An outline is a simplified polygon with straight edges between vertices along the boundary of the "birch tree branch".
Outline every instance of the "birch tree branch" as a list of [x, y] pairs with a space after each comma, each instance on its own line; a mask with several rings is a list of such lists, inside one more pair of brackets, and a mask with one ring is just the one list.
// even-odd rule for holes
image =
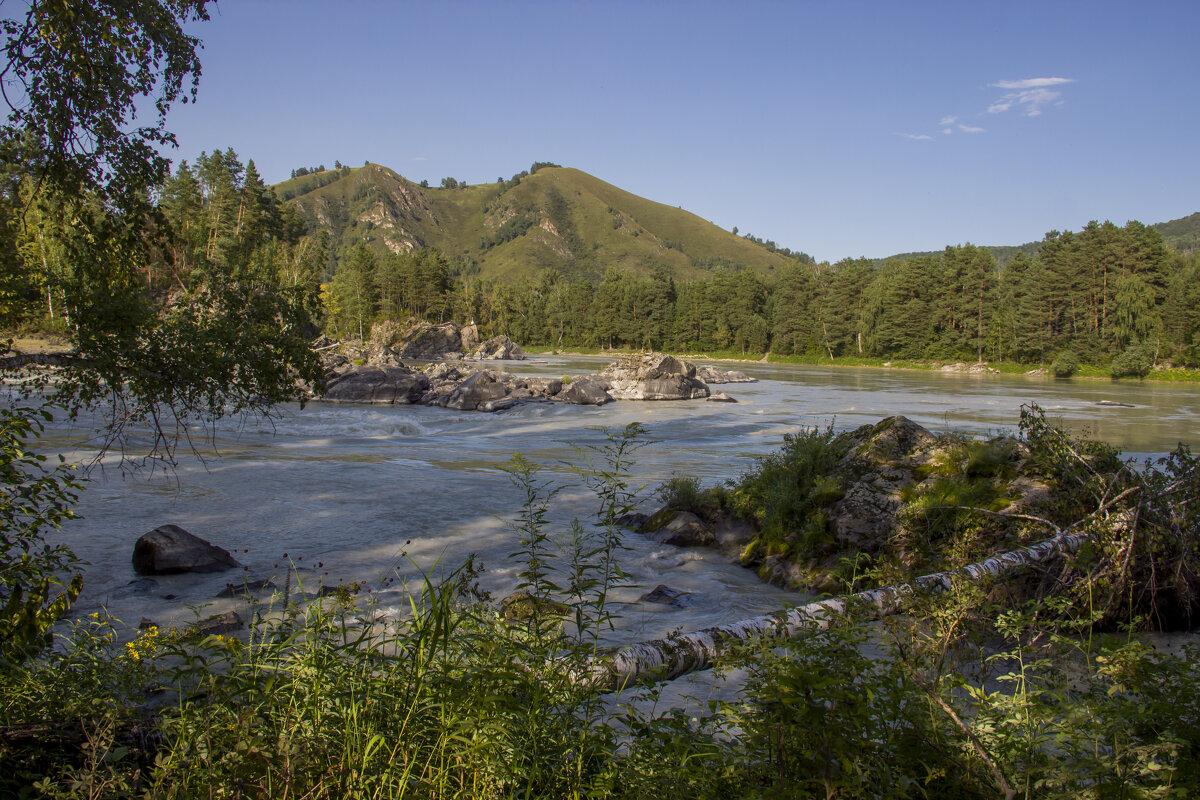
[[[1134, 490], [1128, 490], [1108, 501], [1104, 506], [1051, 538], [1034, 545], [1000, 554], [957, 570], [921, 576], [908, 583], [872, 589], [841, 597], [825, 599], [785, 611], [657, 640], [633, 644], [594, 659], [578, 678], [602, 691], [616, 691], [630, 686], [664, 681], [707, 668], [733, 643], [754, 639], [784, 639], [826, 630], [853, 607], [863, 610], [867, 619], [879, 619], [899, 612], [913, 593], [920, 591], [948, 591], [957, 576], [976, 582], [988, 576], [1000, 577], [1049, 560], [1057, 555], [1075, 552], [1093, 537], [1091, 533], [1071, 533]], [[1114, 522], [1119, 526], [1128, 525], [1127, 514], [1120, 514]]]

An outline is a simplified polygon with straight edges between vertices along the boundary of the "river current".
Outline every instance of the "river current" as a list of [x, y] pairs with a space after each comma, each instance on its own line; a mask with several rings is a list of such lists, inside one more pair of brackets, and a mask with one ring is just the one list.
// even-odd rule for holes
[[[900, 413], [936, 431], [952, 429], [979, 435], [1015, 429], [1022, 403], [1038, 403], [1056, 423], [1110, 442], [1136, 458], [1163, 454], [1181, 441], [1200, 445], [1200, 385], [1088, 381], [880, 369], [829, 368], [743, 363], [734, 365], [760, 382], [719, 386], [739, 401], [735, 404], [703, 402], [618, 402], [599, 407], [531, 403], [493, 414], [408, 406], [380, 407], [325, 404], [285, 407], [271, 425], [222, 424], [203, 459], [184, 453], [174, 471], [127, 475], [116, 469], [94, 470], [77, 508], [81, 518], [65, 525], [61, 535], [89, 565], [77, 614], [103, 609], [135, 626], [144, 617], [164, 626], [239, 607], [242, 601], [215, 598], [228, 582], [269, 578], [282, 587], [291, 562], [306, 590], [356, 581], [373, 590], [384, 611], [404, 608], [406, 588], [418, 585], [420, 571], [453, 568], [475, 553], [485, 566], [481, 585], [502, 597], [516, 582], [516, 536], [505, 523], [519, 511], [521, 496], [502, 467], [517, 452], [541, 466], [540, 480], [561, 488], [552, 503], [551, 531], [565, 530], [574, 517], [591, 524], [599, 503], [569, 467], [584, 449], [603, 443], [604, 431], [636, 421], [645, 425], [647, 445], [636, 452], [630, 485], [641, 488], [639, 510], [654, 510], [653, 489], [673, 474], [694, 475], [706, 486], [736, 477], [781, 445], [784, 434], [811, 426], [849, 428]], [[804, 596], [762, 584], [751, 571], [726, 563], [717, 553], [661, 546], [631, 532], [620, 560], [637, 585], [618, 591], [618, 640], [631, 641], [725, 623], [800, 603]], [[138, 591], [129, 557], [139, 535], [169, 522], [233, 551], [245, 572], [157, 577], [149, 590]], [[502, 366], [521, 375], [579, 375], [595, 371], [611, 358], [549, 356]], [[83, 430], [57, 426], [48, 433], [48, 444], [78, 459], [88, 455]], [[639, 601], [640, 595], [660, 584], [691, 593], [681, 608]]]

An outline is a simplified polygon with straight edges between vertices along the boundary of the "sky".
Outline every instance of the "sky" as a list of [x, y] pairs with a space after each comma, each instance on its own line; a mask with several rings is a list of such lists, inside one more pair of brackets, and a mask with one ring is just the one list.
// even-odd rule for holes
[[231, 147], [269, 182], [284, 181], [297, 166], [380, 163], [415, 181], [453, 177], [473, 184], [507, 178], [541, 160], [578, 168], [624, 189], [824, 260], [938, 249], [954, 244], [1003, 245], [1040, 240], [1049, 230], [1078, 230], [1090, 220], [1161, 222], [1200, 212], [1200, 2], [1193, 0], [1088, 1], [822, 2], [526, 1], [228, 0], [211, 7], [211, 20], [188, 28], [204, 42], [198, 102], [173, 108], [166, 122], [178, 137], [177, 159]]

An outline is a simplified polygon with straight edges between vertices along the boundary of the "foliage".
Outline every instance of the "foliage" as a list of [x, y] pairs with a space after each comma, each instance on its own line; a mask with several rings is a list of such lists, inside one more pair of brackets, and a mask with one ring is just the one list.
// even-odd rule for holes
[[761, 529], [756, 541], [762, 555], [786, 554], [799, 559], [820, 555], [829, 542], [822, 507], [840, 498], [842, 489], [832, 469], [841, 453], [831, 424], [824, 431], [815, 427], [786, 435], [780, 452], [759, 458], [754, 467], [733, 484], [726, 496], [731, 513], [742, 518], [755, 520]]
[[[478, 588], [473, 561], [438, 582], [427, 576], [404, 617], [382, 624], [369, 598], [357, 605], [350, 598], [258, 610], [248, 635], [235, 639], [150, 629], [127, 641], [99, 614], [60, 630], [60, 646], [20, 666], [0, 686], [0, 788], [13, 793], [31, 785], [40, 796], [227, 797], [660, 798], [666, 790], [686, 797], [970, 798], [974, 797], [1189, 796], [1200, 789], [1200, 650], [1171, 654], [1128, 635], [1091, 635], [1100, 605], [1079, 617], [1063, 613], [1071, 599], [1060, 594], [1026, 608], [995, 604], [988, 587], [962, 581], [938, 596], [917, 596], [910, 613], [868, 626], [853, 607], [829, 629], [740, 647], [719, 666], [748, 675], [740, 697], [696, 716], [656, 709], [656, 691], [630, 705], [598, 697], [581, 682], [612, 619], [610, 590], [622, 581], [614, 521], [628, 506], [627, 466], [642, 434], [637, 425], [606, 434], [579, 472], [602, 501], [592, 532], [578, 522], [562, 537], [548, 533], [549, 509], [557, 488], [538, 480], [539, 466], [517, 457], [509, 467], [523, 504], [514, 521], [521, 586], [570, 608], [576, 624], [563, 629], [549, 602], [523, 620], [507, 620]], [[1042, 468], [1087, 480], [1088, 464], [1108, 457], [1100, 447], [1085, 455], [1032, 409], [1024, 422], [1027, 443]], [[1181, 528], [1194, 525], [1197, 463], [1182, 451], [1164, 466], [1158, 492], [1178, 497]], [[1008, 462], [995, 444], [956, 455], [970, 474], [993, 474]], [[794, 455], [820, 449], [818, 431], [789, 442]], [[147, 686], [159, 697], [151, 717], [142, 715]]]
[[[103, 416], [104, 449], [121, 447], [131, 425], [148, 424], [152, 439], [145, 457], [171, 459], [177, 445], [225, 414], [266, 414], [278, 401], [304, 398], [303, 381], [320, 384], [321, 370], [309, 346], [316, 285], [289, 284], [275, 268], [279, 240], [296, 232], [259, 180], [252, 161], [243, 168], [231, 151], [202, 160], [199, 176], [182, 164], [177, 178], [169, 181], [169, 162], [159, 151], [175, 142], [164, 123], [169, 105], [195, 96], [199, 42], [183, 26], [207, 18], [206, 0], [144, 0], [86, 3], [31, 0], [23, 13], [3, 19], [7, 116], [0, 128], [4, 168], [0, 183], [0, 324], [10, 325], [45, 315], [65, 332], [75, 352], [59, 358], [53, 384], [44, 373], [20, 385], [17, 395], [50, 397], [50, 406], [72, 417], [97, 409]], [[27, 651], [79, 591], [79, 578], [69, 579], [62, 593], [51, 598], [51, 588], [70, 565], [70, 555], [43, 539], [66, 514], [76, 486], [64, 472], [36, 473], [37, 456], [25, 451], [41, 423], [34, 408], [16, 405], [5, 412], [3, 437], [6, 502], [13, 514], [0, 566], [13, 572], [14, 583], [5, 587], [5, 657]], [[1, 366], [7, 379], [20, 372], [27, 360], [15, 355]]]
[[1150, 373], [1154, 366], [1153, 349], [1144, 345], [1140, 345], [1129, 348], [1113, 359], [1111, 367], [1111, 375], [1114, 379], [1131, 378], [1144, 378]]
[[678, 510], [694, 512], [702, 507], [699, 477], [693, 476], [676, 474], [657, 488], [656, 496], [665, 506]]
[[1079, 369], [1079, 363], [1074, 354], [1068, 350], [1059, 353], [1051, 367], [1051, 371], [1056, 378], [1068, 378], [1073, 376]]
[[73, 515], [71, 509], [82, 484], [74, 469], [60, 460], [54, 468], [46, 468], [46, 458], [30, 448], [52, 417], [48, 408], [0, 408], [0, 681], [14, 665], [48, 644], [52, 625], [65, 616], [82, 588], [82, 575], [76, 572], [78, 561], [67, 547], [48, 543], [45, 537]]

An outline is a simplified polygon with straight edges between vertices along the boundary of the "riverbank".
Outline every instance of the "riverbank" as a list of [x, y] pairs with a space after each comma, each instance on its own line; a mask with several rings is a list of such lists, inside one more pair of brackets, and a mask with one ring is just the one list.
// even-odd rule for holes
[[[804, 355], [783, 355], [768, 353], [759, 357], [734, 351], [681, 352], [663, 351], [675, 356], [692, 360], [753, 364], [757, 363], [844, 368], [850, 367], [966, 373], [980, 375], [994, 374], [1016, 376], [1022, 375], [1052, 377], [1049, 365], [1037, 365], [1006, 361], [977, 363], [960, 361], [921, 360], [856, 357], [838, 357], [832, 358]], [[572, 355], [587, 356], [596, 355], [618, 357], [640, 351], [621, 348], [560, 348], [531, 346], [523, 348], [530, 355]], [[1120, 379], [1138, 381], [1200, 383], [1200, 369], [1176, 368], [1156, 368], [1142, 379]], [[1104, 367], [1084, 365], [1070, 378], [1059, 380], [1115, 380]]]

